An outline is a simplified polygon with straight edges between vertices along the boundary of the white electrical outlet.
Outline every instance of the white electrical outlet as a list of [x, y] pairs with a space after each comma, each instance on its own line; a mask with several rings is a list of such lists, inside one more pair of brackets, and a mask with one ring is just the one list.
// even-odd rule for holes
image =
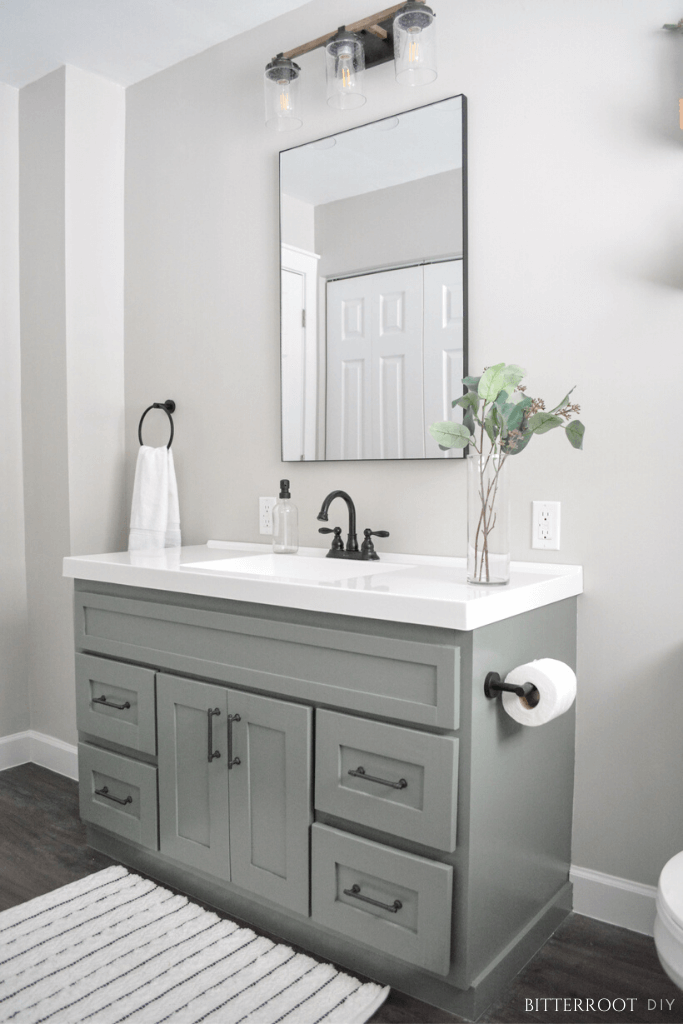
[[532, 548], [558, 550], [560, 549], [560, 532], [561, 502], [535, 501], [532, 504]]
[[277, 501], [276, 497], [259, 497], [259, 530], [260, 534], [272, 535], [273, 529], [272, 510]]

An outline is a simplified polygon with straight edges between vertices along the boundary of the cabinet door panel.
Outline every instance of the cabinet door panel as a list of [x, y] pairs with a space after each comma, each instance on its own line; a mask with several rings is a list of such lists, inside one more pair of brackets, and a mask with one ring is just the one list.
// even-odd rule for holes
[[311, 748], [312, 708], [232, 690], [228, 692], [230, 715], [239, 715], [239, 721], [233, 721], [233, 757], [240, 758], [230, 771], [230, 820], [232, 881], [237, 885], [305, 915], [309, 914], [309, 828], [311, 821]]
[[[227, 774], [227, 691], [222, 687], [160, 674], [157, 679], [158, 701], [160, 839], [161, 853], [226, 880], [230, 880], [229, 827], [229, 808]], [[212, 752], [219, 754], [209, 761], [209, 709], [220, 712], [211, 716]]]

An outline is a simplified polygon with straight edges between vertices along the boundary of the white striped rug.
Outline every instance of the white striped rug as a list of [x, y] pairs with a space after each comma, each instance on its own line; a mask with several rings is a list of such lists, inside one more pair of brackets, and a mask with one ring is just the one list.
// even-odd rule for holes
[[86, 1021], [96, 1024], [144, 1024], [212, 1022], [219, 1024], [351, 1024], [368, 1021], [390, 991], [375, 983], [365, 984], [326, 963], [321, 963], [226, 920], [120, 866], [113, 866], [52, 892], [0, 913], [0, 1021], [13, 1021], [17, 1024], [75, 1024]]

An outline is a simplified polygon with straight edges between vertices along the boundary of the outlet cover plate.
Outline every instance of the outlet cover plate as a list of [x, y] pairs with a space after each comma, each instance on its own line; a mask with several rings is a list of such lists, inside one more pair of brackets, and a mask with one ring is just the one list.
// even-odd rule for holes
[[277, 497], [259, 497], [259, 533], [265, 535], [272, 535], [273, 529], [272, 510], [277, 501]]
[[553, 501], [532, 501], [532, 548], [556, 550], [560, 550], [560, 535], [561, 503]]

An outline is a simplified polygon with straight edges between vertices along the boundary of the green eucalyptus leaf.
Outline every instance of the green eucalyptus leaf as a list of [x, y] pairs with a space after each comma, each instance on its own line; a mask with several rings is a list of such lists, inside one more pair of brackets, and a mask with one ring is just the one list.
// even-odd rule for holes
[[459, 406], [464, 409], [471, 408], [476, 413], [479, 407], [479, 397], [477, 393], [473, 391], [469, 391], [463, 396], [451, 402], [453, 407]]
[[459, 448], [464, 448], [473, 440], [467, 427], [462, 424], [455, 423], [448, 421], [443, 421], [430, 425], [428, 429], [430, 434], [437, 442], [442, 449]]
[[556, 413], [560, 409], [564, 407], [568, 402], [570, 396], [575, 389], [575, 385], [567, 394], [558, 405], [557, 405], [549, 412]]
[[470, 389], [476, 391], [478, 388], [480, 377], [474, 377], [468, 376], [462, 379], [462, 383], [466, 385]]
[[504, 363], [500, 363], [488, 368], [481, 376], [478, 386], [478, 393], [485, 402], [492, 402], [497, 398], [500, 392], [504, 388], [505, 382], [502, 371], [506, 368]]
[[562, 418], [546, 411], [540, 411], [530, 416], [528, 422], [528, 429], [537, 434], [542, 434], [547, 432], [554, 428], [563, 424]]
[[482, 376], [478, 386], [479, 395], [486, 401], [494, 401], [502, 391], [509, 387], [511, 391], [518, 385], [525, 375], [526, 371], [515, 364], [508, 365], [501, 363], [488, 368]]
[[484, 420], [484, 426], [487, 434], [491, 442], [495, 443], [499, 433], [499, 427], [496, 421], [496, 413], [495, 406], [491, 406], [489, 411]]
[[582, 449], [583, 445], [583, 439], [585, 431], [585, 428], [581, 421], [576, 420], [569, 423], [566, 428], [566, 433], [569, 440], [573, 447], [577, 449]]
[[516, 430], [520, 429], [525, 411], [532, 405], [532, 399], [526, 396], [516, 403], [511, 404], [511, 408], [506, 417], [506, 422], [508, 430]]
[[475, 429], [475, 420], [472, 409], [470, 408], [464, 412], [462, 422], [471, 435], [474, 435]]

